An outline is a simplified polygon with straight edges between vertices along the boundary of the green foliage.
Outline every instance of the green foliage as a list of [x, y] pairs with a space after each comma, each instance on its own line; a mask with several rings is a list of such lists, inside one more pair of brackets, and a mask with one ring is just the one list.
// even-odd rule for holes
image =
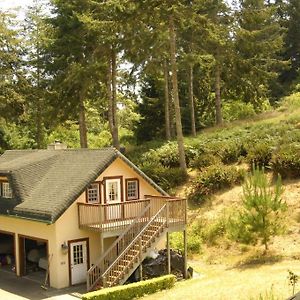
[[241, 226], [253, 234], [255, 238], [261, 239], [262, 243], [265, 247], [265, 252], [268, 248], [268, 242], [273, 235], [280, 233], [283, 228], [282, 217], [287, 208], [286, 204], [281, 197], [283, 191], [280, 176], [277, 180], [274, 189], [271, 188], [267, 177], [263, 170], [265, 169], [253, 168], [253, 174], [247, 177], [243, 187], [243, 210], [240, 215], [240, 222]]
[[[201, 252], [202, 246], [202, 240], [201, 236], [197, 233], [193, 232], [192, 230], [188, 229], [187, 236], [188, 234], [187, 244], [187, 248], [188, 254], [198, 254]], [[170, 235], [170, 245], [172, 249], [177, 249], [181, 251], [182, 252], [184, 252], [184, 249], [183, 236], [181, 232], [175, 232]]]
[[298, 178], [300, 175], [300, 143], [293, 143], [289, 144], [285, 144], [279, 147], [279, 148], [273, 155], [272, 160], [271, 162], [273, 171], [275, 175], [278, 173], [284, 178]]
[[247, 150], [247, 155], [246, 159], [250, 167], [254, 165], [260, 167], [265, 166], [269, 166], [270, 160], [271, 162], [273, 148], [268, 144], [265, 142], [259, 142], [261, 143], [253, 144]]
[[254, 107], [252, 103], [246, 103], [238, 100], [236, 101], [225, 102], [222, 107], [223, 119], [226, 121], [231, 122], [236, 120], [240, 120], [250, 118], [256, 115], [256, 113]]
[[188, 199], [196, 203], [200, 203], [204, 202], [207, 197], [211, 195], [215, 192], [224, 188], [227, 188], [233, 185], [241, 182], [244, 176], [242, 171], [238, 170], [236, 167], [219, 164], [220, 165], [214, 165], [207, 168], [203, 170], [200, 174], [192, 183], [191, 188], [188, 194]]
[[172, 275], [167, 275], [161, 277], [150, 279], [151, 280], [142, 281], [126, 285], [113, 287], [100, 290], [92, 292], [82, 295], [82, 300], [116, 300], [120, 299], [125, 300], [130, 300], [141, 297], [147, 294], [152, 294], [160, 290], [169, 289], [173, 287], [176, 281], [176, 276]]
[[202, 169], [215, 164], [220, 164], [221, 160], [215, 155], [211, 153], [201, 153], [196, 156], [191, 163], [191, 165], [193, 168]]
[[281, 103], [280, 110], [284, 110], [293, 111], [300, 108], [300, 92], [297, 92], [285, 97], [284, 97], [282, 102]]
[[[155, 162], [160, 164], [165, 167], [171, 167], [169, 168], [179, 167], [179, 156], [177, 143], [173, 142], [168, 142], [159, 148], [155, 149], [151, 149], [147, 152], [143, 154], [141, 161], [144, 162]], [[188, 164], [195, 157], [197, 152], [196, 151], [193, 147], [189, 146], [185, 146], [185, 150], [186, 160]]]
[[295, 287], [299, 279], [299, 276], [291, 271], [292, 270], [288, 270], [288, 276], [289, 284], [292, 286], [293, 290], [293, 296], [295, 293]]
[[186, 182], [187, 178], [187, 174], [180, 168], [173, 168], [165, 167], [158, 163], [152, 162], [153, 163], [148, 162], [141, 165], [140, 164], [140, 169], [146, 174], [156, 183], [165, 190], [169, 191], [173, 188], [182, 184]]

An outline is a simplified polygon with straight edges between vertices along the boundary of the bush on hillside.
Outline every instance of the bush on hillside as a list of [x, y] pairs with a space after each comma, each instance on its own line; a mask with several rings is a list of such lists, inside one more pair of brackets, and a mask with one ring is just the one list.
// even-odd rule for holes
[[280, 107], [280, 110], [292, 110], [290, 111], [300, 108], [300, 92], [296, 92], [286, 97], [284, 97]]
[[247, 154], [246, 159], [248, 163], [250, 168], [254, 165], [260, 167], [265, 166], [269, 166], [272, 156], [272, 154], [273, 148], [265, 142], [261, 142], [261, 143], [254, 144], [250, 147], [247, 150]]
[[287, 144], [280, 146], [280, 147], [273, 155], [271, 163], [273, 171], [275, 175], [280, 174], [282, 178], [299, 178], [300, 176], [300, 143], [293, 143], [291, 144]]
[[242, 153], [241, 141], [235, 138], [226, 138], [222, 139], [221, 137], [217, 140], [208, 141], [206, 146], [203, 150], [208, 154], [210, 154], [221, 160], [224, 164], [228, 164], [232, 163], [237, 162]]
[[243, 119], [250, 118], [256, 115], [255, 108], [254, 110], [253, 104], [240, 101], [231, 101], [229, 102], [225, 102], [222, 107], [223, 116], [224, 120], [230, 122]]
[[[147, 152], [142, 155], [142, 161], [143, 163], [148, 162], [155, 163], [153, 162], [159, 163], [163, 166], [165, 167], [174, 168], [179, 167], [179, 158], [178, 147], [177, 143], [173, 142], [168, 142], [159, 148], [155, 149], [151, 149]], [[186, 162], [189, 166], [189, 162], [192, 161], [195, 156], [196, 156], [197, 152], [192, 146], [185, 146], [185, 150]]]
[[227, 188], [242, 181], [244, 176], [243, 171], [238, 170], [236, 167], [231, 166], [227, 166], [219, 164], [220, 165], [214, 165], [209, 167], [202, 171], [200, 175], [192, 182], [191, 188], [188, 194], [188, 199], [195, 203], [200, 203], [204, 202], [207, 197], [211, 195], [215, 192], [220, 190], [224, 188]]
[[148, 176], [157, 184], [163, 189], [166, 191], [170, 191], [173, 188], [180, 185], [184, 184], [187, 180], [187, 174], [180, 168], [173, 168], [165, 167], [160, 164], [155, 162], [151, 163], [147, 162], [140, 166], [140, 169]]
[[191, 163], [191, 167], [201, 170], [204, 168], [208, 167], [215, 164], [220, 164], [221, 162], [220, 158], [217, 156], [211, 153], [203, 153], [198, 155], [197, 155]]

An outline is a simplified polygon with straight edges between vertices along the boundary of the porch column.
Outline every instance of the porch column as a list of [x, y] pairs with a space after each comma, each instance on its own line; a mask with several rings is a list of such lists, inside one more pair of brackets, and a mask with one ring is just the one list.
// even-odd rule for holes
[[167, 232], [167, 270], [168, 274], [171, 274], [171, 263], [170, 248], [170, 239], [169, 232]]
[[184, 274], [183, 274], [185, 279], [187, 279], [188, 278], [187, 273], [187, 232], [186, 228], [183, 232], [184, 246]]

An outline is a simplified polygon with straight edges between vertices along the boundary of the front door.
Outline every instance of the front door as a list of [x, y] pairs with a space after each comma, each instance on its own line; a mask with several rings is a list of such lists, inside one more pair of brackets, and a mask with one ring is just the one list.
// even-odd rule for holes
[[120, 202], [121, 204], [121, 196], [122, 198], [121, 191], [121, 178], [116, 178], [112, 179], [106, 179], [105, 184], [106, 203], [110, 205], [106, 207], [106, 218], [109, 220], [120, 219], [122, 214], [120, 213], [122, 212]]
[[82, 240], [80, 241], [74, 241], [69, 243], [70, 251], [70, 258], [71, 280], [71, 284], [73, 285], [85, 282], [86, 280], [86, 275], [88, 267], [88, 261], [87, 244], [87, 240]]

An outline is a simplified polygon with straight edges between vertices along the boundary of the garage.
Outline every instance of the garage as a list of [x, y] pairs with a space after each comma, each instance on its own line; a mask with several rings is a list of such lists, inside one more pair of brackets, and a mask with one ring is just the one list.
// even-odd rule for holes
[[46, 276], [46, 272], [48, 265], [48, 241], [46, 240], [25, 236], [19, 236], [19, 246], [20, 268], [20, 276], [27, 276], [40, 282], [42, 282]]
[[0, 269], [12, 272], [16, 272], [15, 263], [15, 237], [14, 233], [0, 231]]

